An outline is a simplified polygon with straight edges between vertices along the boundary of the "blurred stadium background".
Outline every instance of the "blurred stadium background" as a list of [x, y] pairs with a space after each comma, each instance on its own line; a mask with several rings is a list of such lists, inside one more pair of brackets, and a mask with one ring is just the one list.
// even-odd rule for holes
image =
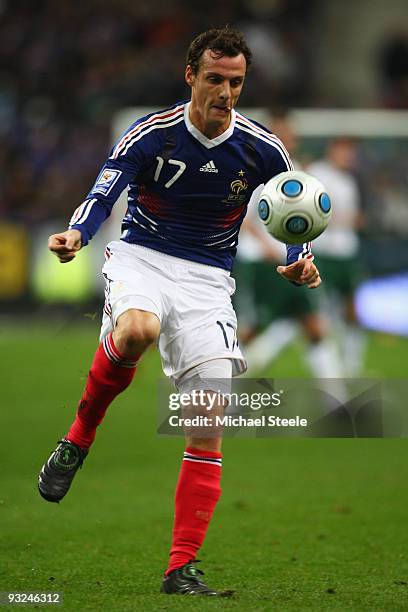
[[[64, 590], [68, 609], [161, 609], [161, 599], [153, 597], [166, 555], [172, 513], [171, 498], [179, 461], [180, 441], [156, 438], [154, 383], [161, 373], [157, 355], [148, 354], [140, 370], [141, 383], [119, 399], [98, 439], [98, 453], [89, 458], [75, 493], [59, 508], [45, 506], [34, 491], [37, 472], [47, 454], [70, 421], [97, 339], [103, 292], [99, 273], [105, 241], [119, 236], [120, 208], [86, 250], [70, 266], [61, 266], [47, 251], [47, 235], [64, 229], [73, 211], [88, 191], [118, 131], [142, 109], [161, 108], [189, 96], [183, 81], [184, 54], [192, 37], [203, 29], [227, 23], [244, 31], [255, 55], [239, 108], [255, 109], [260, 121], [276, 109], [290, 109], [299, 134], [301, 159], [312, 161], [320, 157], [328, 140], [339, 134], [358, 138], [358, 162], [355, 172], [361, 192], [365, 222], [360, 231], [365, 274], [357, 294], [359, 321], [371, 332], [363, 375], [405, 378], [408, 355], [408, 37], [405, 0], [356, 0], [346, 4], [337, 0], [225, 0], [220, 4], [191, 0], [83, 0], [0, 0], [0, 344], [4, 359], [0, 427], [5, 439], [0, 449], [2, 469], [0, 501], [5, 537], [1, 546], [6, 563], [0, 570], [1, 590]], [[247, 581], [254, 586], [252, 595], [223, 607], [267, 609], [407, 610], [406, 532], [403, 508], [407, 503], [405, 446], [399, 441], [315, 441], [231, 440], [225, 444], [231, 458], [224, 482], [225, 497], [204, 554], [220, 572], [221, 581], [230, 580], [237, 589]], [[265, 373], [274, 376], [308, 376], [295, 341]], [[267, 574], [249, 568], [244, 560], [252, 558]], [[148, 466], [144, 454], [155, 449]]]
[[[346, 12], [338, 1], [266, 0], [227, 1], [215, 10], [200, 2], [85, 2], [78, 6], [68, 2], [26, 1], [6, 2], [0, 2], [0, 216], [0, 310], [5, 313], [43, 314], [44, 304], [97, 303], [101, 296], [99, 276], [101, 246], [107, 239], [119, 236], [119, 212], [74, 267], [58, 267], [46, 252], [46, 235], [65, 228], [68, 218], [89, 189], [114, 137], [141, 110], [163, 107], [188, 96], [182, 70], [187, 45], [194, 34], [214, 24], [229, 23], [244, 30], [255, 58], [239, 107], [257, 107], [260, 120], [273, 108], [291, 109], [301, 138], [301, 154], [310, 161], [321, 155], [327, 138], [342, 134], [359, 136], [359, 157], [356, 172], [362, 190], [365, 222], [361, 230], [362, 254], [368, 278], [397, 275], [381, 285], [390, 295], [389, 304], [406, 300], [405, 272], [408, 261], [408, 181], [408, 110], [408, 35], [401, 24], [405, 15], [405, 2], [393, 0], [384, 14], [382, 3], [359, 0]], [[400, 309], [391, 322], [378, 301], [385, 294], [376, 290], [378, 285], [367, 285], [361, 296], [360, 316], [368, 326], [408, 334], [407, 310]], [[370, 16], [359, 28], [369, 7]]]

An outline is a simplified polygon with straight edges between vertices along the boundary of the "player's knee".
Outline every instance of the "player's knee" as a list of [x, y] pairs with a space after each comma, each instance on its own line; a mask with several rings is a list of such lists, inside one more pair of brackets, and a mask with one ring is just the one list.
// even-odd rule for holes
[[321, 316], [312, 314], [314, 315], [309, 315], [303, 318], [302, 321], [304, 332], [308, 340], [313, 343], [319, 342], [324, 339], [327, 335], [328, 331], [327, 327], [327, 323]]
[[186, 448], [193, 448], [197, 450], [201, 450], [213, 452], [221, 452], [222, 446], [222, 436], [210, 438], [206, 438], [191, 436], [186, 436]]
[[131, 354], [135, 352], [141, 352], [156, 341], [160, 332], [160, 323], [155, 314], [143, 311], [133, 310], [125, 313], [118, 318], [117, 325], [115, 331], [115, 341], [118, 349], [125, 354]]
[[156, 342], [160, 329], [160, 325], [156, 316], [150, 313], [141, 313], [142, 316], [134, 316], [125, 329], [125, 341], [130, 345], [138, 345], [146, 348], [150, 345]]
[[353, 298], [349, 298], [346, 303], [345, 310], [345, 318], [347, 323], [352, 324], [357, 322], [357, 317], [355, 305]]

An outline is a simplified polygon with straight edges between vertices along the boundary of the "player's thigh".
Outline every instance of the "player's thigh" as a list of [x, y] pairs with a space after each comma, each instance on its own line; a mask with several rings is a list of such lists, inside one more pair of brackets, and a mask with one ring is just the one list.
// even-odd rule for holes
[[286, 315], [284, 311], [284, 306], [285, 300], [284, 293], [286, 286], [281, 277], [276, 272], [276, 266], [269, 262], [263, 261], [259, 261], [253, 264], [253, 276], [254, 292], [258, 325], [258, 329], [263, 329], [269, 325], [271, 321]]
[[[312, 291], [307, 286], [297, 286], [283, 278], [277, 274], [274, 266], [266, 262], [257, 267], [257, 298], [261, 307], [270, 313], [270, 319], [277, 319], [284, 318], [299, 319], [311, 317], [314, 315], [318, 316], [319, 304], [318, 297], [319, 293], [319, 289]], [[268, 289], [262, 289], [266, 284]]]
[[324, 256], [318, 256], [317, 264], [325, 287], [328, 291], [335, 291], [342, 296], [343, 299], [347, 299], [347, 297], [352, 296], [362, 277], [362, 273], [358, 259], [356, 257], [344, 258], [343, 259]]
[[276, 266], [268, 262], [257, 262], [253, 268], [256, 303], [256, 309], [258, 320], [258, 324], [260, 329], [267, 327], [272, 321], [283, 318], [297, 319], [318, 311], [318, 306], [316, 298], [307, 287], [298, 287], [289, 282], [276, 273]]
[[299, 318], [305, 335], [309, 341], [313, 342], [317, 342], [323, 339], [327, 335], [328, 331], [328, 327], [326, 319], [320, 313], [316, 312], [303, 313]]
[[101, 341], [105, 338], [107, 334], [116, 329], [133, 335], [144, 334], [151, 339], [157, 338], [160, 328], [160, 322], [163, 316], [163, 305], [161, 291], [161, 280], [157, 271], [151, 270], [147, 264], [138, 257], [137, 252], [132, 246], [119, 241], [110, 243], [107, 248], [108, 258], [102, 270], [106, 285], [104, 310], [101, 333]]
[[233, 305], [237, 313], [239, 322], [243, 322], [250, 325], [254, 326], [257, 324], [256, 317], [256, 302], [254, 286], [254, 262], [245, 261], [241, 259], [237, 259], [234, 265], [234, 277], [236, 281], [238, 290], [233, 297]]
[[173, 377], [197, 365], [213, 359], [230, 359], [234, 362], [244, 362], [237, 338], [237, 321], [235, 313], [232, 308], [228, 311], [224, 309], [214, 312], [212, 317], [208, 317], [203, 321], [197, 320], [191, 324], [188, 324], [174, 336], [168, 333], [168, 327], [164, 329], [160, 336], [159, 346], [163, 362], [163, 368], [166, 374]]
[[177, 294], [173, 296], [173, 306], [169, 311], [161, 331], [159, 346], [164, 372], [173, 379], [197, 365], [215, 359], [231, 359], [233, 364], [233, 376], [245, 370], [246, 364], [237, 341], [237, 318], [231, 302], [231, 297], [235, 289], [235, 282], [228, 274], [220, 270], [207, 270], [208, 266], [202, 266], [201, 269], [196, 267], [186, 275], [184, 281], [179, 283]]

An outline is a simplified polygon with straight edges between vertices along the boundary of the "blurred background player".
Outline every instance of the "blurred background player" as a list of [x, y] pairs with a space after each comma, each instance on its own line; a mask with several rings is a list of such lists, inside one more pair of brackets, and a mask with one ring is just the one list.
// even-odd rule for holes
[[[316, 378], [338, 378], [344, 374], [336, 346], [328, 333], [328, 322], [319, 312], [318, 298], [319, 288], [312, 293], [305, 287], [297, 287], [289, 283], [282, 286], [275, 272], [275, 267], [286, 260], [286, 247], [270, 235], [260, 220], [257, 211], [259, 189], [253, 195], [241, 231], [237, 258], [234, 270], [240, 289], [235, 298], [235, 303], [239, 317], [241, 341], [246, 344], [245, 353], [248, 359], [249, 373], [259, 372], [275, 359], [284, 348], [299, 334], [299, 326], [307, 343], [304, 355], [311, 374]], [[295, 168], [302, 169], [296, 158], [299, 140], [295, 128], [288, 112], [284, 110], [274, 111], [270, 121], [270, 129], [284, 144], [290, 155]]]
[[307, 171], [319, 178], [327, 188], [333, 203], [333, 215], [327, 230], [313, 242], [313, 248], [318, 258], [323, 277], [327, 280], [327, 285], [320, 293], [326, 306], [326, 312], [330, 314], [331, 320], [341, 325], [337, 335], [340, 343], [345, 375], [349, 377], [358, 376], [362, 372], [365, 341], [365, 335], [357, 321], [354, 296], [355, 289], [362, 277], [362, 265], [360, 255], [360, 241], [358, 231], [363, 224], [360, 189], [354, 172], [357, 165], [357, 143], [355, 139], [347, 137], [338, 137], [329, 141], [323, 158], [312, 163], [307, 167]]

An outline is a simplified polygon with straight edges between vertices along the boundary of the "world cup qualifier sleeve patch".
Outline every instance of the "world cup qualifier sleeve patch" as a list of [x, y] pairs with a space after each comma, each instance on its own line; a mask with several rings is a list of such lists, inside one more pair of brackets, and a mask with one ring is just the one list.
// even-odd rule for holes
[[104, 169], [100, 174], [97, 179], [91, 193], [95, 194], [98, 193], [107, 196], [110, 192], [122, 173], [122, 171], [115, 169]]

